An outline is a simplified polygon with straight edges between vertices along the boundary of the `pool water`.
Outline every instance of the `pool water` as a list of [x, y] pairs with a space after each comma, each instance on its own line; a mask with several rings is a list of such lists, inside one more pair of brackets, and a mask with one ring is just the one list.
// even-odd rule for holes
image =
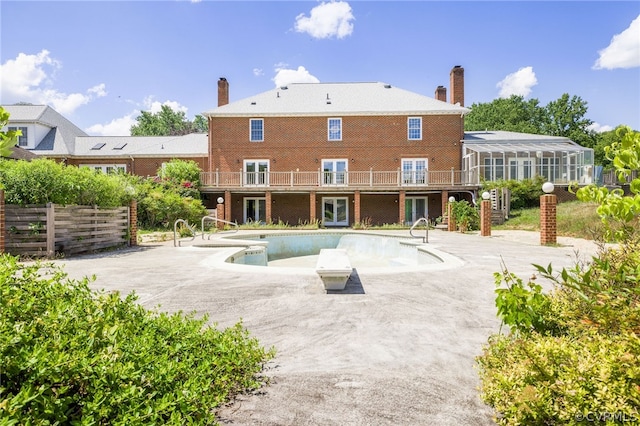
[[257, 244], [242, 250], [227, 259], [227, 262], [250, 265], [288, 267], [311, 268], [315, 267], [320, 250], [324, 248], [338, 248], [346, 250], [352, 267], [390, 267], [432, 265], [441, 264], [445, 261], [417, 239], [360, 233], [321, 233], [319, 234], [272, 234], [254, 235], [239, 237], [241, 239], [255, 240]]

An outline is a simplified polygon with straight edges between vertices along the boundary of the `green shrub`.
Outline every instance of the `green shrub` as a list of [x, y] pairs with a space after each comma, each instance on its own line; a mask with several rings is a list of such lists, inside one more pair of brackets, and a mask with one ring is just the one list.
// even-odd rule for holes
[[112, 207], [126, 205], [133, 198], [134, 194], [124, 178], [115, 174], [104, 174], [90, 169], [64, 165], [49, 159], [36, 159], [29, 162], [25, 161], [0, 160], [0, 182], [3, 186], [5, 191], [5, 203], [10, 204], [27, 205], [32, 204], [41, 205], [49, 202], [64, 205], [96, 205], [102, 207]]
[[544, 182], [544, 178], [540, 176], [529, 179], [517, 180], [506, 180], [488, 181], [483, 184], [483, 191], [499, 188], [508, 188], [510, 191], [510, 208], [513, 210], [535, 207], [539, 207], [539, 203], [540, 197], [543, 193], [542, 189], [542, 185]]
[[457, 201], [452, 203], [452, 213], [456, 223], [461, 232], [465, 232], [468, 230], [475, 230], [479, 229], [479, 214], [478, 209], [465, 200]]
[[0, 259], [0, 401], [0, 425], [88, 424], [105, 425], [164, 424], [174, 425], [195, 424], [215, 424], [215, 408], [240, 392], [260, 387], [263, 383], [259, 375], [265, 362], [273, 356], [273, 350], [266, 351], [239, 323], [223, 331], [207, 326], [208, 317], [198, 319], [191, 315], [158, 313], [146, 310], [135, 302], [135, 296], [130, 295], [122, 300], [118, 293], [92, 292], [88, 286], [89, 280], [70, 280], [60, 269], [41, 264], [21, 265], [12, 257], [3, 255]]

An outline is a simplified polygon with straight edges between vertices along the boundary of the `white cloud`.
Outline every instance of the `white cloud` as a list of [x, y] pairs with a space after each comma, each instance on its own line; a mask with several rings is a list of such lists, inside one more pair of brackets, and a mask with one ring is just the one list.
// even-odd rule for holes
[[188, 108], [182, 105], [176, 101], [170, 101], [168, 100], [163, 102], [155, 101], [153, 100], [153, 96], [148, 96], [150, 97], [145, 98], [143, 102], [146, 110], [150, 111], [153, 114], [160, 112], [163, 105], [169, 106], [173, 111], [178, 112], [184, 112], [186, 116]]
[[295, 29], [298, 32], [307, 33], [313, 37], [321, 39], [335, 37], [341, 39], [352, 34], [354, 28], [352, 21], [355, 20], [350, 6], [347, 2], [339, 1], [334, 1], [326, 3], [324, 2], [312, 9], [309, 18], [303, 14], [296, 16]]
[[588, 130], [597, 132], [598, 133], [614, 130], [614, 127], [613, 127], [609, 125], [602, 125], [598, 123], [595, 122], [593, 123], [587, 127]]
[[254, 76], [256, 76], [256, 77], [264, 75], [264, 73], [262, 69], [258, 68], [254, 68], [253, 71]]
[[114, 119], [110, 122], [106, 124], [96, 124], [84, 130], [91, 135], [102, 136], [130, 136], [130, 128], [137, 123], [136, 118], [140, 113], [139, 111], [135, 111], [124, 117]]
[[609, 46], [598, 52], [600, 56], [596, 61], [593, 67], [595, 69], [605, 69], [628, 68], [640, 67], [640, 14], [630, 25], [630, 26], [621, 33], [613, 36]]
[[276, 74], [273, 80], [275, 83], [276, 87], [280, 87], [285, 86], [292, 83], [318, 83], [321, 81], [319, 79], [309, 73], [303, 66], [299, 66], [297, 70], [282, 68], [276, 68]]
[[61, 63], [50, 56], [50, 51], [43, 50], [37, 54], [33, 55], [21, 53], [14, 59], [7, 60], [4, 64], [0, 65], [0, 98], [3, 104], [22, 102], [50, 105], [60, 113], [64, 115], [73, 113], [80, 106], [86, 104], [96, 98], [107, 95], [104, 84], [100, 84], [88, 89], [83, 93], [73, 93], [69, 94], [61, 92], [51, 87], [52, 83], [52, 77], [57, 70], [61, 69]]
[[496, 85], [500, 90], [499, 97], [506, 98], [515, 95], [526, 97], [531, 93], [531, 88], [537, 84], [537, 79], [532, 67], [527, 67], [521, 68], [516, 72], [508, 75]]

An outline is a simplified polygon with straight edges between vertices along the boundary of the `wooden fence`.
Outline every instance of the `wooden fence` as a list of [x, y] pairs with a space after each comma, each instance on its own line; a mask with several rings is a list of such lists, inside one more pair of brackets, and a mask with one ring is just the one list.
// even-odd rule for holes
[[135, 213], [135, 207], [101, 208], [93, 206], [62, 206], [49, 203], [43, 206], [26, 206], [4, 205], [4, 251], [13, 255], [33, 257], [52, 257], [58, 254], [67, 255], [89, 253], [104, 249], [126, 245], [133, 241], [130, 234], [136, 234], [135, 226], [130, 226], [132, 209]]

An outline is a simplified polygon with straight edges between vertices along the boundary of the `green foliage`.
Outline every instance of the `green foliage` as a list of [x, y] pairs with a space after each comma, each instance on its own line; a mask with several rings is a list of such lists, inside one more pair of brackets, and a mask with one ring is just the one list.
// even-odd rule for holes
[[162, 167], [157, 171], [158, 175], [169, 187], [173, 186], [181, 195], [200, 199], [199, 189], [200, 185], [200, 177], [201, 169], [195, 161], [187, 160], [173, 159]]
[[549, 102], [545, 108], [545, 119], [543, 126], [542, 133], [549, 135], [566, 137], [583, 146], [592, 148], [595, 146], [596, 138], [595, 134], [588, 128], [593, 124], [592, 120], [585, 118], [588, 108], [587, 102], [577, 96], [569, 97], [569, 94], [565, 93], [559, 99]]
[[544, 178], [540, 176], [533, 177], [535, 178], [519, 180], [508, 180], [486, 181], [483, 185], [483, 191], [499, 188], [508, 188], [510, 191], [510, 208], [515, 210], [524, 208], [539, 207], [539, 203], [540, 197], [543, 193], [542, 186], [544, 182]]
[[208, 124], [205, 118], [197, 115], [195, 122], [190, 122], [183, 111], [174, 111], [169, 105], [162, 105], [161, 110], [156, 113], [148, 111], [142, 111], [140, 116], [136, 118], [137, 124], [133, 125], [130, 130], [131, 136], [176, 136], [199, 132], [204, 132], [208, 131]]
[[258, 375], [266, 362], [274, 355], [273, 349], [266, 351], [239, 323], [222, 331], [207, 325], [208, 317], [198, 319], [191, 315], [159, 313], [145, 310], [132, 294], [122, 299], [118, 293], [93, 292], [88, 288], [89, 279], [71, 280], [59, 269], [52, 265], [32, 264], [19, 264], [14, 257], [0, 256], [0, 355], [0, 423], [4, 425], [87, 424], [103, 425], [154, 424], [180, 425], [191, 424], [215, 424], [215, 409], [239, 392], [260, 387], [263, 383]]
[[479, 229], [479, 214], [478, 209], [465, 200], [457, 201], [452, 203], [452, 213], [456, 223], [461, 232], [465, 232], [468, 230], [475, 230]]
[[[21, 130], [9, 130], [5, 131], [0, 131], [0, 157], [9, 157], [13, 152], [12, 148], [18, 143], [18, 137], [22, 135]], [[10, 115], [4, 108], [0, 106], [0, 129], [4, 128], [7, 125]]]
[[[498, 288], [497, 306], [504, 323], [512, 327], [513, 334], [492, 336], [482, 355], [477, 358], [482, 384], [482, 398], [499, 412], [498, 423], [505, 425], [543, 425], [554, 424], [579, 425], [586, 421], [607, 424], [637, 423], [640, 419], [640, 239], [636, 233], [617, 233], [620, 242], [617, 247], [604, 249], [587, 264], [578, 263], [572, 268], [564, 268], [556, 274], [551, 266], [534, 265], [540, 276], [555, 284], [553, 291], [543, 295], [539, 286], [529, 283], [527, 290], [519, 279], [506, 271], [496, 275], [496, 283], [507, 282], [507, 289]], [[600, 203], [599, 210], [604, 222], [610, 226], [612, 221], [637, 224], [640, 210], [636, 210], [640, 182], [632, 183], [634, 196], [624, 197], [618, 192], [602, 191], [594, 186], [578, 191], [581, 199]], [[640, 167], [640, 135], [628, 129], [619, 144], [613, 144], [610, 149], [616, 169], [623, 174]]]
[[543, 115], [543, 109], [538, 105], [539, 101], [535, 98], [526, 102], [522, 96], [513, 95], [508, 98], [498, 98], [489, 103], [474, 103], [471, 107], [471, 112], [465, 118], [465, 131], [472, 131], [499, 130], [526, 133], [540, 134], [542, 129]]
[[[592, 185], [579, 189], [576, 194], [579, 200], [596, 202], [600, 204], [597, 211], [608, 230], [609, 239], [622, 240], [630, 238], [637, 233], [640, 223], [640, 178], [636, 178], [630, 182], [631, 196], [625, 196], [622, 190], [618, 189], [609, 190], [608, 188]], [[640, 132], [636, 132], [627, 127], [619, 127], [617, 133], [620, 140], [605, 148], [606, 155], [611, 160], [621, 180], [627, 176], [634, 170], [640, 170]]]
[[64, 205], [95, 205], [103, 207], [110, 207], [126, 205], [134, 196], [133, 189], [122, 176], [114, 174], [105, 174], [90, 169], [64, 165], [48, 159], [36, 159], [30, 162], [24, 161], [12, 161], [6, 160], [0, 161], [0, 180], [5, 190], [5, 200], [7, 204], [17, 204], [21, 205], [54, 203]]

